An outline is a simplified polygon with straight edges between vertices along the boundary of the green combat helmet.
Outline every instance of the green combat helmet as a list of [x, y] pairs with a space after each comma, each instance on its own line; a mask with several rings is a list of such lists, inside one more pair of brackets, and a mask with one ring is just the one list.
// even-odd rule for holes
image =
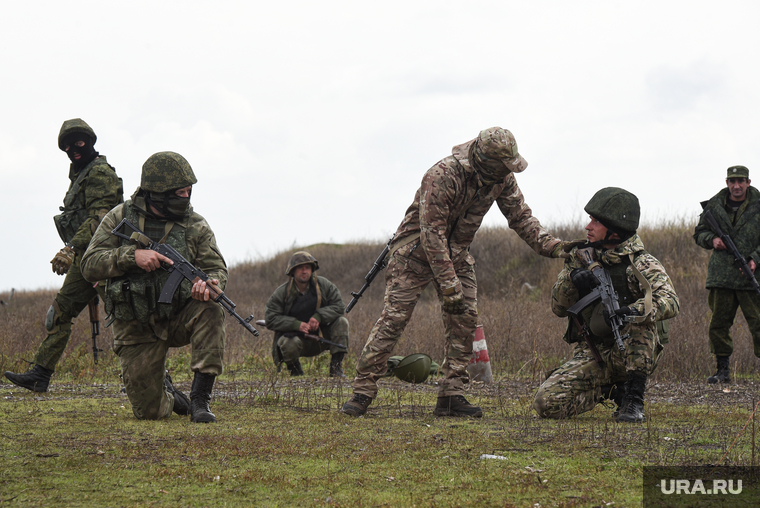
[[316, 272], [319, 268], [318, 261], [309, 253], [305, 251], [299, 251], [294, 253], [291, 257], [289, 261], [285, 272], [287, 276], [292, 276], [294, 269], [298, 266], [305, 264], [312, 264], [312, 272]]
[[638, 199], [635, 195], [621, 188], [613, 187], [608, 187], [600, 190], [593, 196], [584, 209], [590, 215], [596, 219], [613, 232], [623, 237], [629, 237], [638, 229], [640, 216], [640, 207]]
[[422, 383], [428, 378], [431, 373], [432, 360], [427, 354], [417, 353], [404, 357], [397, 356], [391, 357], [388, 361], [388, 371], [386, 375], [396, 377], [401, 380], [412, 383]]
[[156, 153], [149, 157], [143, 165], [140, 186], [142, 190], [151, 192], [160, 193], [183, 188], [197, 183], [197, 180], [191, 167], [187, 160], [178, 153], [166, 151]]
[[60, 150], [64, 151], [64, 147], [63, 140], [69, 135], [75, 133], [83, 133], [89, 136], [92, 140], [92, 144], [94, 145], [97, 139], [97, 137], [93, 130], [86, 122], [79, 118], [63, 121], [58, 137], [58, 145]]

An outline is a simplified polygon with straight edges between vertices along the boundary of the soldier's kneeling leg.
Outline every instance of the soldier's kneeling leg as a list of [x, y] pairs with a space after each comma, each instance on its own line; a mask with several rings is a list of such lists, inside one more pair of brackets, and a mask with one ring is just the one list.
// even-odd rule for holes
[[125, 385], [127, 395], [131, 404], [133, 413], [137, 419], [156, 420], [170, 416], [174, 403], [173, 396], [167, 392], [164, 380], [165, 374], [165, 361], [167, 349], [166, 342], [161, 340], [148, 343], [126, 346], [120, 346], [115, 350], [119, 358], [122, 370], [123, 381]]

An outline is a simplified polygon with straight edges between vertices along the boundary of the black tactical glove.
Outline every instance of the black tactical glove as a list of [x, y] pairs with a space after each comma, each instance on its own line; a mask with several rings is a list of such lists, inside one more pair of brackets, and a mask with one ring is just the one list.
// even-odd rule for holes
[[[625, 307], [621, 307], [614, 312], [617, 316], [623, 317], [624, 321], [627, 316], [635, 316], [639, 315], [637, 310], [626, 306]], [[606, 308], [602, 312], [603, 317], [606, 324], [611, 327], [610, 314]]]
[[572, 283], [578, 290], [581, 297], [585, 296], [593, 289], [599, 285], [599, 281], [596, 277], [590, 270], [582, 268], [577, 268], [571, 271], [570, 276]]

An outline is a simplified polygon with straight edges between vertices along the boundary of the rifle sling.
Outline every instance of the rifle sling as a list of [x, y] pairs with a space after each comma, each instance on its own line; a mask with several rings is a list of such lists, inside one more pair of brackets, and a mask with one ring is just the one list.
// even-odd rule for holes
[[[629, 253], [629, 257], [634, 274], [639, 282], [645, 293], [644, 302], [644, 314], [641, 316], [637, 316], [633, 317], [633, 322], [640, 323], [646, 320], [652, 311], [653, 303], [652, 290], [651, 285], [635, 265], [634, 261], [634, 257], [632, 253]], [[651, 317], [654, 321], [654, 316]]]

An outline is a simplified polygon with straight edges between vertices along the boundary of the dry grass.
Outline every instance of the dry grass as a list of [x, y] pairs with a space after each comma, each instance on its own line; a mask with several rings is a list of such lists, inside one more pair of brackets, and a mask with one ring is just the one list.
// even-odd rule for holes
[[[476, 260], [476, 271], [479, 283], [479, 310], [496, 377], [542, 379], [544, 372], [557, 366], [571, 351], [561, 338], [566, 322], [554, 316], [549, 309], [550, 291], [563, 262], [538, 256], [508, 228], [484, 228], [477, 235], [471, 250]], [[698, 380], [710, 374], [715, 362], [708, 349], [707, 327], [710, 316], [704, 284], [709, 253], [695, 245], [691, 237], [694, 224], [679, 221], [641, 229], [640, 234], [648, 250], [665, 264], [681, 300], [681, 314], [671, 322], [671, 340], [654, 378], [665, 380]], [[10, 305], [0, 308], [0, 342], [3, 346], [0, 358], [0, 370], [23, 369], [20, 359], [31, 357], [44, 334], [43, 317], [55, 293], [17, 291]], [[284, 272], [291, 250], [264, 261], [245, 263], [232, 267], [227, 294], [237, 303], [239, 313], [244, 316], [252, 312], [262, 319], [266, 301], [276, 287], [287, 280]], [[347, 304], [351, 292], [360, 289], [364, 277], [384, 245], [379, 241], [353, 244], [319, 244], [306, 247], [320, 262], [320, 273], [339, 287]], [[442, 360], [443, 342], [439, 306], [432, 288], [427, 288], [395, 352], [399, 354], [425, 352], [438, 361]], [[349, 372], [382, 308], [384, 281], [381, 273], [349, 315], [351, 338], [348, 366]], [[232, 320], [227, 320], [227, 363], [233, 366], [248, 364], [265, 368], [269, 359], [271, 332], [262, 330], [262, 338], [254, 339]], [[59, 367], [59, 372], [84, 377], [92, 370], [86, 363], [89, 350], [89, 323], [85, 312], [75, 321], [72, 341]], [[740, 312], [734, 327], [735, 347], [732, 364], [738, 375], [754, 377], [760, 374], [760, 362], [755, 358], [745, 320]], [[578, 238], [584, 236], [580, 225], [553, 228], [554, 233], [564, 238]], [[104, 330], [99, 341], [108, 347], [110, 331]], [[525, 283], [535, 286], [535, 290], [524, 289]], [[8, 300], [8, 294], [0, 294], [0, 299]]]

